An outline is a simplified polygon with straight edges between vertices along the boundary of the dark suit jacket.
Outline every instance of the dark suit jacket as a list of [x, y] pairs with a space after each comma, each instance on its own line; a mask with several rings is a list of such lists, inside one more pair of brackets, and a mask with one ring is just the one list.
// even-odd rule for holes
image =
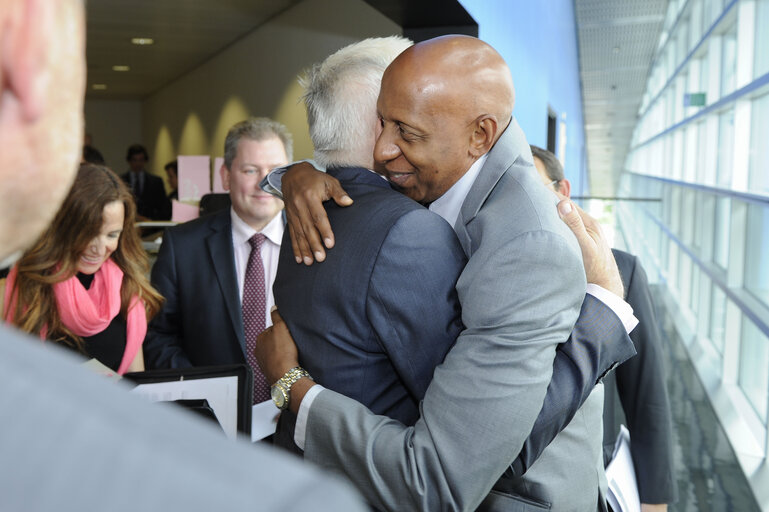
[[[671, 415], [662, 360], [662, 349], [659, 330], [651, 298], [646, 275], [638, 259], [633, 255], [614, 249], [613, 253], [625, 287], [626, 300], [633, 308], [634, 314], [640, 323], [630, 335], [636, 347], [637, 355], [620, 366], [605, 379], [606, 390], [604, 408], [604, 450], [606, 458], [610, 458], [622, 418], [623, 411], [631, 437], [631, 447], [641, 502], [653, 504], [674, 502], [676, 498], [676, 485], [672, 454]], [[618, 400], [623, 408], [620, 412]]]
[[330, 202], [325, 205], [338, 242], [323, 263], [310, 266], [297, 265], [294, 259], [288, 232], [284, 236], [276, 278], [273, 288], [276, 303], [298, 346], [300, 361], [318, 383], [366, 404], [373, 411], [412, 425], [418, 417], [418, 405], [432, 377], [434, 368], [440, 363], [462, 329], [456, 281], [465, 263], [465, 257], [451, 226], [437, 215], [392, 189], [383, 178], [366, 169], [348, 167], [327, 170], [329, 174], [337, 178], [354, 201], [353, 206], [341, 208]]
[[[144, 182], [141, 196], [135, 196], [138, 214], [153, 220], [169, 220], [171, 217], [171, 204], [169, 199], [166, 194], [162, 179], [145, 171], [144, 174]], [[128, 185], [130, 190], [130, 171], [129, 171], [120, 176]]]
[[227, 209], [166, 230], [158, 256], [152, 270], [152, 283], [166, 300], [160, 313], [152, 320], [144, 346], [145, 362], [148, 368], [170, 368], [241, 363], [246, 365], [242, 315], [233, 255], [230, 209]]

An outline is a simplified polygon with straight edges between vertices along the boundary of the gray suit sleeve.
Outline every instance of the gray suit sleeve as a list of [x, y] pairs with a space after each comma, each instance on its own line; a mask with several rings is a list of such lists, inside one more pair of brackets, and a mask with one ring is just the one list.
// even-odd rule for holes
[[193, 366], [185, 353], [181, 343], [183, 333], [179, 332], [181, 323], [180, 317], [174, 242], [173, 235], [173, 230], [166, 230], [163, 241], [156, 261], [153, 267], [151, 277], [152, 284], [165, 299], [164, 303], [160, 311], [150, 323], [144, 346], [145, 363], [148, 369], [167, 368], [183, 368]]
[[80, 360], [51, 344], [44, 344], [0, 326], [0, 408], [4, 411], [0, 441], [0, 510], [49, 511], [75, 511], [108, 509], [115, 512], [132, 512], [136, 510], [182, 510], [188, 512], [219, 510], [252, 512], [298, 510], [329, 511], [366, 511], [361, 499], [342, 482], [275, 450], [240, 439], [229, 440], [213, 425], [169, 404], [150, 403], [138, 395], [131, 394], [123, 383], [114, 383], [79, 366]]
[[327, 390], [319, 393], [308, 414], [305, 457], [321, 466], [343, 472], [376, 508], [388, 510], [475, 510], [519, 452], [540, 410], [551, 377], [555, 346], [570, 335], [586, 290], [581, 262], [563, 238], [548, 231], [527, 232], [502, 244], [497, 236], [478, 247], [457, 283], [465, 328], [443, 363], [436, 370], [422, 404], [420, 420], [411, 428], [384, 417], [376, 416], [356, 402]]

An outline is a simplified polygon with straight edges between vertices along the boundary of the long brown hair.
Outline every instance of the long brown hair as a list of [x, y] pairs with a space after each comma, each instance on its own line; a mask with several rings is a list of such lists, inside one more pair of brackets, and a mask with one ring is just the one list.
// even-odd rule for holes
[[102, 227], [104, 206], [119, 200], [124, 206], [124, 218], [123, 229], [117, 248], [111, 257], [124, 274], [121, 289], [121, 315], [125, 318], [132, 297], [136, 295], [143, 301], [148, 320], [156, 314], [162, 305], [163, 298], [150, 284], [147, 278], [149, 262], [135, 226], [136, 207], [131, 193], [121, 179], [106, 167], [84, 163], [79, 169], [74, 184], [52, 223], [34, 245], [17, 263], [18, 272], [11, 295], [18, 298], [11, 322], [23, 331], [38, 334], [45, 328], [49, 339], [74, 345], [79, 351], [83, 349], [82, 339], [69, 330], [61, 321], [53, 291], [53, 285], [76, 275], [79, 259], [91, 240], [98, 235]]

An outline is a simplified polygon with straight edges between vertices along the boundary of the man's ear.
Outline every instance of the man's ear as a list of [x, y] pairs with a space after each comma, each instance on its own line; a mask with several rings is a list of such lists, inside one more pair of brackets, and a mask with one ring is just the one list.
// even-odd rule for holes
[[55, 33], [56, 28], [54, 23], [57, 9], [50, 5], [44, 7], [42, 0], [25, 0], [13, 3], [7, 25], [8, 35], [1, 40], [0, 56], [2, 69], [5, 74], [4, 82], [18, 101], [25, 121], [35, 122], [45, 110], [50, 75], [47, 52], [50, 39]]
[[484, 114], [476, 119], [472, 125], [473, 131], [470, 140], [470, 154], [477, 158], [488, 152], [496, 141], [497, 135], [498, 125], [496, 117], [490, 114]]
[[229, 192], [230, 188], [230, 172], [227, 168], [224, 162], [219, 169], [221, 180], [222, 186], [224, 190]]
[[564, 178], [558, 182], [558, 191], [562, 194], [567, 197], [570, 197], [570, 193], [571, 187], [570, 183], [568, 179]]

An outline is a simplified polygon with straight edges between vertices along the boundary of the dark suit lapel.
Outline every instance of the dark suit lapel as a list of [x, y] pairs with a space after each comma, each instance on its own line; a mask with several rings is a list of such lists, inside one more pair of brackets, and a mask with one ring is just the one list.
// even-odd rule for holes
[[[225, 305], [242, 350], [245, 356], [245, 343], [242, 316], [241, 303], [238, 293], [238, 286], [235, 268], [231, 226], [230, 210], [226, 209], [216, 214], [211, 226], [213, 232], [206, 238], [206, 244], [211, 260], [211, 264], [218, 279], [220, 290], [224, 299]], [[200, 290], [200, 293], [209, 293], [205, 290]]]

